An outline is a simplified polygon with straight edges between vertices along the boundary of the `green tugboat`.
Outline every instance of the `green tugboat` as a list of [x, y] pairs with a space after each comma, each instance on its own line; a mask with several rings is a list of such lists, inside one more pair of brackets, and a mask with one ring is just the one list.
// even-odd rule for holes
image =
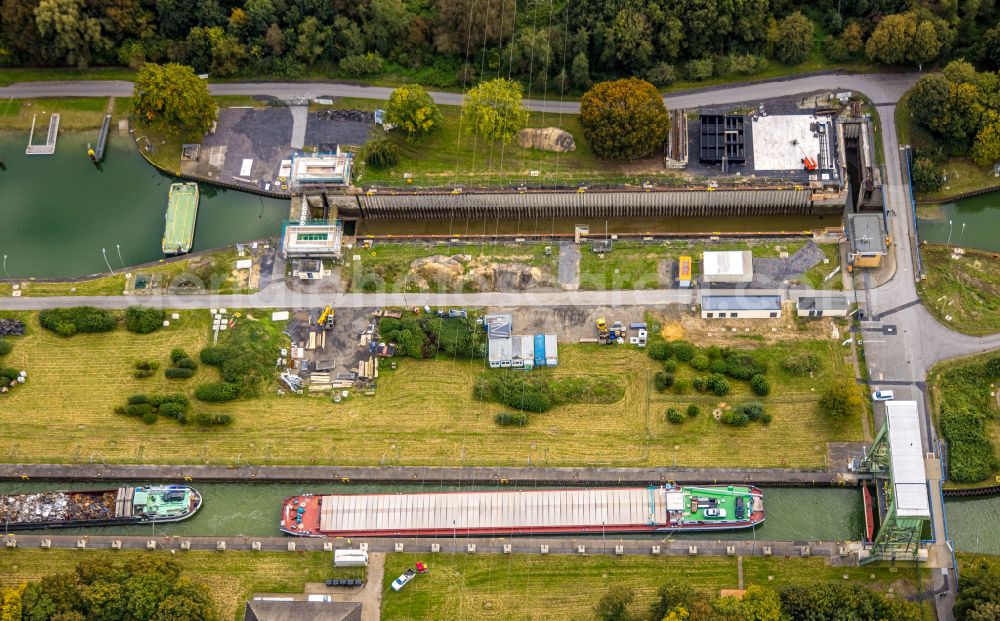
[[198, 185], [194, 183], [175, 183], [170, 186], [167, 210], [165, 216], [165, 229], [162, 244], [163, 255], [171, 256], [189, 253], [192, 248], [200, 196]]

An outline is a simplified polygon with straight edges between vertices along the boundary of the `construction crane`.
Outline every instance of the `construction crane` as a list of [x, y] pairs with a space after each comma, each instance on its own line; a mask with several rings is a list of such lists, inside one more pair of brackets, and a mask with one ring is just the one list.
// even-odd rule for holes
[[815, 160], [808, 156], [801, 146], [797, 139], [793, 139], [791, 142], [793, 146], [798, 147], [803, 157], [802, 157], [801, 161], [807, 171], [815, 171], [818, 167], [818, 166]]
[[321, 314], [317, 321], [317, 325], [324, 328], [328, 328], [332, 327], [335, 312], [330, 305], [327, 305]]

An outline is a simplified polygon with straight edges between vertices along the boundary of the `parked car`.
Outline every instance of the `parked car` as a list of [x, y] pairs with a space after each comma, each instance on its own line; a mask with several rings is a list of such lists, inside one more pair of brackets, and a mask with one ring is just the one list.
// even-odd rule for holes
[[709, 508], [704, 511], [705, 517], [712, 518], [726, 518], [726, 510], [719, 508]]
[[399, 591], [417, 575], [416, 571], [413, 568], [408, 569], [391, 584], [391, 588], [395, 591]]
[[871, 397], [873, 401], [879, 402], [893, 400], [894, 398], [894, 392], [891, 390], [878, 390], [873, 392]]

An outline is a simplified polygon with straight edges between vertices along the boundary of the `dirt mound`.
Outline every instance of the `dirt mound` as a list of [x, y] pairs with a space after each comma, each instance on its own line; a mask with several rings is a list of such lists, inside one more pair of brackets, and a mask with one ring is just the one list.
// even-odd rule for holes
[[412, 262], [410, 272], [413, 283], [420, 289], [443, 291], [473, 291], [522, 290], [534, 287], [546, 287], [554, 285], [552, 275], [541, 268], [520, 262], [516, 256], [507, 261], [499, 264], [488, 257], [473, 257], [469, 255], [459, 254], [449, 256], [439, 255], [418, 259]]
[[529, 148], [557, 152], [563, 152], [574, 151], [576, 147], [573, 136], [567, 131], [554, 127], [545, 128], [526, 128], [517, 132], [516, 139], [519, 145], [524, 148]]

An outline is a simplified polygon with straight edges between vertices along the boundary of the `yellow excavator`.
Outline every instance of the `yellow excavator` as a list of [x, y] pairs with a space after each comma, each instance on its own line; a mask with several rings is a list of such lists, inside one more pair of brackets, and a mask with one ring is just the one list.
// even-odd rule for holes
[[605, 318], [601, 317], [602, 318], [598, 318], [596, 323], [598, 332], [600, 338], [607, 338], [609, 333], [606, 322]]
[[327, 305], [321, 314], [317, 321], [317, 325], [321, 327], [326, 328], [332, 327], [334, 315], [335, 312], [330, 305]]

